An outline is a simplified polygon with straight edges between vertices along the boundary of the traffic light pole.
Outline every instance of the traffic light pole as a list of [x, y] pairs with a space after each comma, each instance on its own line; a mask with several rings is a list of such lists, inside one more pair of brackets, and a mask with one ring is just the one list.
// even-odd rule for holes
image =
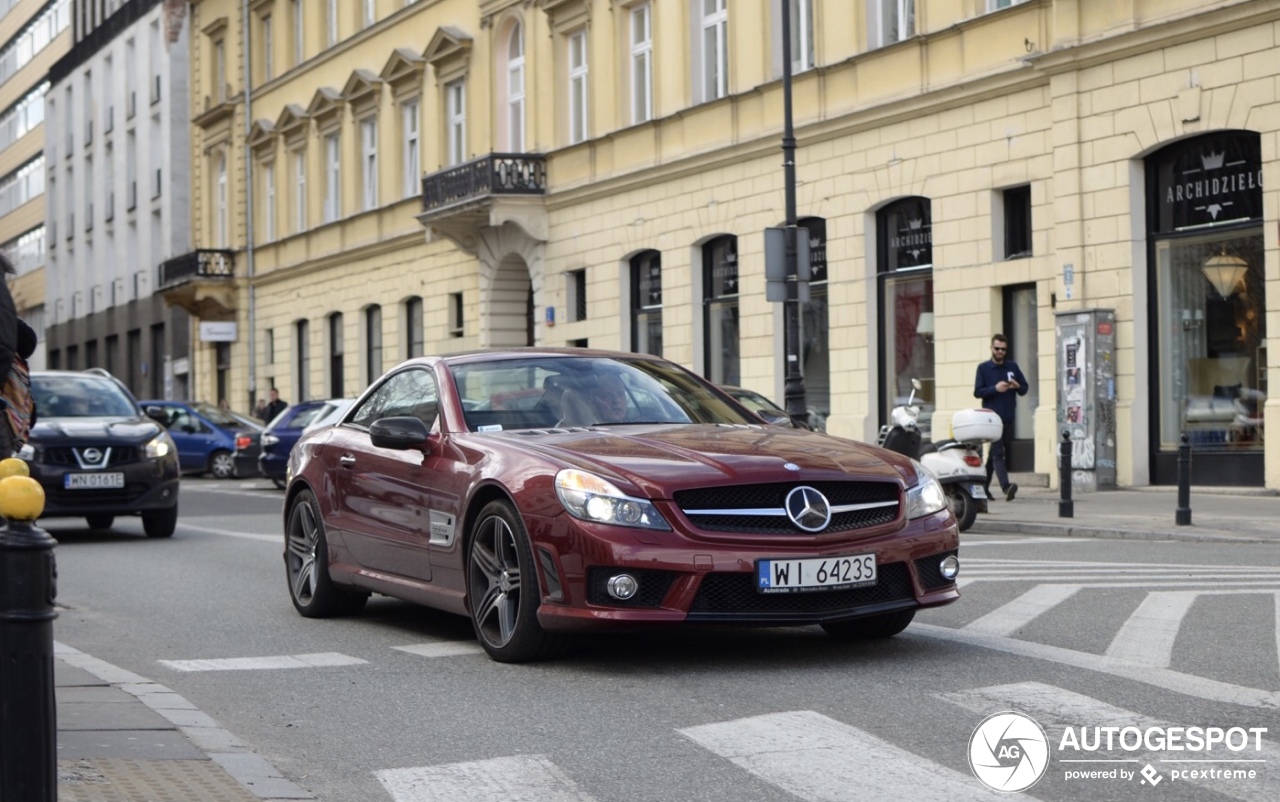
[[784, 125], [782, 148], [784, 157], [785, 209], [785, 246], [787, 273], [787, 298], [784, 304], [784, 326], [785, 374], [784, 399], [786, 412], [796, 421], [808, 422], [805, 386], [801, 363], [801, 332], [797, 234], [795, 143], [792, 118], [792, 69], [790, 0], [781, 0], [781, 13]]

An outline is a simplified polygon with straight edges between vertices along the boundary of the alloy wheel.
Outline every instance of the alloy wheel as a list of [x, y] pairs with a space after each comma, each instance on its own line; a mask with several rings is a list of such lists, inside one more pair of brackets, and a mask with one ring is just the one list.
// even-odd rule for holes
[[515, 536], [507, 522], [495, 514], [483, 521], [478, 528], [470, 551], [469, 564], [469, 583], [472, 613], [479, 633], [493, 647], [504, 647], [516, 633], [521, 599], [521, 577], [517, 543]]
[[319, 537], [319, 527], [312, 506], [304, 501], [297, 506], [297, 514], [291, 517], [288, 535], [288, 566], [291, 589], [296, 600], [304, 606], [310, 602], [315, 591], [316, 577], [317, 544]]

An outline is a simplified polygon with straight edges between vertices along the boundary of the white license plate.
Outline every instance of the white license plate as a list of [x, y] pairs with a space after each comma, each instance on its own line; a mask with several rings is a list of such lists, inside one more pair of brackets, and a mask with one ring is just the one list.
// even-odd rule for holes
[[874, 585], [877, 581], [877, 566], [874, 554], [802, 559], [782, 559], [760, 560], [757, 564], [757, 590], [761, 593], [785, 593], [845, 589]]
[[970, 485], [971, 497], [978, 500], [985, 500], [989, 498], [984, 485], [978, 484]]
[[64, 489], [120, 489], [125, 487], [124, 474], [121, 472], [110, 472], [108, 473], [73, 473], [64, 475]]

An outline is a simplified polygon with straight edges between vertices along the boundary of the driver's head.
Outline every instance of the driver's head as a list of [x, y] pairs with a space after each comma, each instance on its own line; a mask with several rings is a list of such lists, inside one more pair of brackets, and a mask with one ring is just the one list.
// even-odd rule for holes
[[627, 393], [621, 378], [613, 374], [606, 374], [600, 378], [598, 385], [592, 397], [595, 403], [600, 421], [606, 423], [623, 421], [627, 412]]

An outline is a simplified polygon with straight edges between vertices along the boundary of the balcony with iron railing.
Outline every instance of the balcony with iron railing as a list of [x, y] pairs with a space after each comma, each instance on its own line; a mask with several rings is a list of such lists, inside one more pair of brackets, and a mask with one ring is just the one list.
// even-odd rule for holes
[[201, 318], [219, 318], [235, 311], [236, 306], [235, 261], [233, 251], [217, 249], [198, 249], [162, 262], [159, 267], [158, 288], [169, 305], [181, 306], [194, 316]]
[[[496, 225], [515, 209], [503, 207], [520, 207], [518, 217], [526, 217], [531, 210], [544, 216], [541, 199], [547, 191], [546, 159], [542, 154], [520, 153], [491, 153], [485, 156], [426, 175], [422, 180], [422, 211], [417, 217], [423, 225], [435, 230], [456, 241], [470, 241], [483, 227]], [[531, 203], [537, 206], [536, 211], [529, 208]]]

